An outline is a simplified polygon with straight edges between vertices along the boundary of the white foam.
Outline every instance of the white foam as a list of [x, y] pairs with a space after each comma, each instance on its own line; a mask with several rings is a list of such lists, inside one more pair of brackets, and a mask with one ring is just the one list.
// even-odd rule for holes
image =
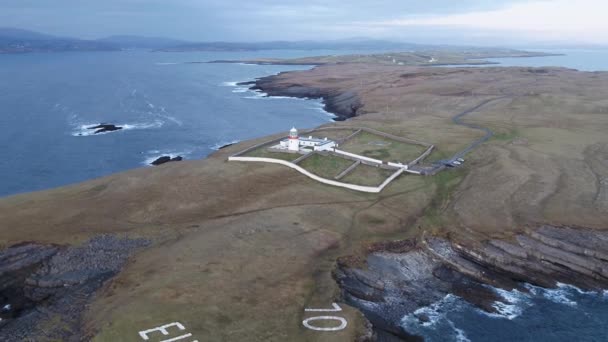
[[221, 86], [233, 87], [236, 87], [238, 83], [241, 83], [237, 81], [231, 81], [229, 82], [223, 82], [222, 81]]
[[250, 91], [250, 89], [246, 87], [237, 87], [231, 91], [233, 92], [231, 93], [244, 93]]
[[523, 293], [515, 289], [508, 291], [498, 288], [492, 288], [498, 295], [504, 299], [504, 301], [497, 301], [492, 304], [492, 307], [496, 309], [499, 313], [485, 313], [493, 317], [505, 318], [511, 320], [519, 316], [523, 312], [524, 308], [530, 305], [529, 298]]
[[568, 290], [572, 290], [577, 292], [580, 294], [591, 295], [595, 295], [599, 293], [596, 291], [586, 291], [579, 288], [573, 285], [562, 283], [558, 282], [557, 284], [558, 288]]
[[524, 285], [536, 296], [541, 296], [555, 303], [568, 305], [571, 306], [575, 306], [578, 304], [574, 301], [567, 297], [574, 291], [580, 294], [594, 294], [597, 292], [588, 291], [584, 291], [574, 286], [566, 284], [561, 283], [557, 283], [558, 288], [554, 289], [548, 289], [528, 284]]
[[[471, 342], [464, 330], [459, 328], [446, 316], [449, 312], [458, 311], [462, 308], [460, 298], [451, 294], [447, 294], [444, 298], [428, 306], [417, 309], [411, 314], [404, 316], [401, 321], [402, 326], [408, 331], [419, 332], [421, 327], [429, 329], [438, 329], [437, 324], [443, 323], [443, 324], [447, 323], [454, 333], [453, 339], [460, 342]], [[422, 314], [427, 316], [429, 320], [428, 322], [422, 322], [417, 317]]]
[[243, 97], [249, 99], [268, 99], [270, 98], [267, 93], [259, 91], [252, 91], [254, 90], [250, 91], [255, 95]]
[[555, 303], [563, 304], [571, 306], [576, 306], [577, 304], [576, 302], [568, 298], [567, 293], [566, 291], [559, 289], [548, 289], [543, 292], [543, 296], [547, 299]]
[[471, 341], [466, 335], [465, 331], [456, 327], [454, 323], [450, 320], [449, 319], [447, 320], [450, 326], [456, 334], [455, 338], [457, 342], [471, 342]]
[[[412, 313], [403, 317], [402, 320], [402, 325], [408, 326], [409, 325], [420, 325], [424, 327], [429, 327], [433, 326], [439, 322], [444, 318], [446, 313], [445, 306], [452, 304], [459, 298], [451, 294], [447, 294], [444, 298], [428, 306], [419, 308]], [[425, 322], [421, 322], [417, 317], [423, 314], [428, 317], [429, 320]]]

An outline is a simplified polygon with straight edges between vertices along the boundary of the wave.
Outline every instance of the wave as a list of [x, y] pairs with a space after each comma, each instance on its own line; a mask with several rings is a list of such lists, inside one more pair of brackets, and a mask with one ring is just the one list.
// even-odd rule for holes
[[598, 294], [598, 292], [592, 291], [585, 291], [574, 286], [566, 284], [561, 283], [557, 283], [557, 288], [553, 289], [549, 289], [535, 286], [530, 284], [526, 284], [525, 287], [533, 294], [537, 296], [541, 296], [546, 299], [555, 303], [568, 305], [569, 306], [577, 306], [577, 302], [573, 300], [569, 297], [576, 294], [585, 295]]
[[223, 82], [222, 81], [221, 86], [232, 87], [236, 87], [238, 85], [239, 81], [226, 81], [228, 82]]
[[498, 312], [494, 313], [489, 313], [481, 309], [477, 309], [478, 312], [491, 317], [512, 320], [521, 315], [526, 308], [532, 305], [530, 296], [516, 289], [509, 291], [500, 288], [490, 287], [495, 293], [503, 299], [502, 301], [495, 301], [491, 306]]
[[219, 85], [226, 87], [233, 87], [232, 93], [243, 93], [253, 91], [249, 89], [249, 86], [244, 86], [238, 85], [244, 81], [226, 81], [228, 82], [223, 82]]
[[[454, 340], [461, 342], [471, 342], [464, 330], [457, 327], [454, 322], [447, 317], [447, 313], [462, 310], [463, 306], [462, 300], [458, 297], [448, 293], [444, 298], [428, 306], [417, 309], [412, 313], [403, 317], [401, 321], [401, 326], [407, 331], [412, 332], [426, 336], [423, 332], [428, 329], [435, 330], [440, 329], [439, 325], [452, 331]], [[424, 322], [419, 319], [420, 316], [426, 316]], [[448, 340], [443, 337], [442, 340]]]
[[[412, 313], [402, 318], [401, 322], [404, 327], [410, 327], [413, 325], [419, 325], [425, 327], [432, 327], [444, 319], [447, 312], [446, 307], [453, 306], [458, 299], [458, 297], [448, 293], [444, 298], [428, 306], [419, 308]], [[423, 314], [427, 318], [423, 323], [418, 317], [422, 316]]]
[[233, 92], [231, 93], [244, 93], [250, 91], [250, 89], [246, 87], [237, 87], [231, 91]]
[[471, 341], [467, 336], [464, 330], [457, 328], [454, 323], [450, 320], [448, 319], [447, 321], [448, 323], [452, 329], [456, 334], [455, 338], [457, 342], [471, 342]]

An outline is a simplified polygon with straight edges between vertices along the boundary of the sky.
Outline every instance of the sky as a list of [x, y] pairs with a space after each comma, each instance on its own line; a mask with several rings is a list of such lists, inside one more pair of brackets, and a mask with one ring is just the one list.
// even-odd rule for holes
[[96, 38], [121, 34], [170, 37], [195, 41], [243, 41], [327, 39], [339, 39], [353, 37], [365, 37], [425, 43], [496, 45], [522, 45], [539, 43], [608, 45], [608, 0], [398, 0], [271, 0], [0, 0], [0, 26], [35, 30], [51, 34], [84, 38]]

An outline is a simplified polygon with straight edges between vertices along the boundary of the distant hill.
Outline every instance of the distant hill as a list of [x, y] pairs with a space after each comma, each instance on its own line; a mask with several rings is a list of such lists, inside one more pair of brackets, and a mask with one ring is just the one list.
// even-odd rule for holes
[[44, 52], [79, 51], [117, 51], [121, 49], [119, 46], [104, 42], [78, 39], [74, 38], [53, 36], [32, 31], [13, 28], [0, 28], [0, 54], [15, 53]]
[[190, 42], [175, 39], [160, 37], [146, 37], [130, 35], [116, 35], [96, 40], [99, 42], [111, 44], [126, 49], [140, 48], [147, 49], [160, 49], [172, 47], [174, 46], [187, 44]]
[[0, 27], [0, 40], [16, 39], [25, 40], [43, 40], [60, 39], [59, 37], [53, 36], [32, 31], [14, 28]]

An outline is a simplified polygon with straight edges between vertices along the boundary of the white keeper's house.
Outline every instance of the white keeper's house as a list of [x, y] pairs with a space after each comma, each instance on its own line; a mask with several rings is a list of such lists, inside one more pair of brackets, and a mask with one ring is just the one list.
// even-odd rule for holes
[[299, 137], [297, 129], [294, 126], [289, 132], [288, 138], [281, 141], [279, 145], [278, 145], [273, 148], [283, 149], [295, 152], [327, 151], [334, 150], [337, 145], [335, 142], [326, 138], [321, 139], [310, 136], [308, 138], [304, 137]]

